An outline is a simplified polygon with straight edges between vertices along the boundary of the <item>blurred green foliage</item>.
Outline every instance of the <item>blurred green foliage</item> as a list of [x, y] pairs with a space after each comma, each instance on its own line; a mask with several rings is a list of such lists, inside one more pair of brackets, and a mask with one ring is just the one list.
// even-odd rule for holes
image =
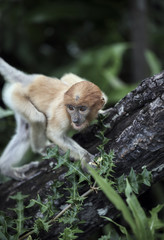
[[[13, 1], [7, 0], [1, 0], [0, 5], [0, 54], [13, 65], [28, 72], [38, 72], [59, 77], [66, 72], [73, 72], [98, 84], [106, 93], [109, 97], [109, 102], [113, 104], [120, 99], [135, 87], [132, 80], [131, 56], [132, 44], [131, 46], [130, 25], [131, 19], [130, 10], [131, 6], [128, 0], [109, 1], [105, 0], [101, 1], [97, 0], [66, 0], [50, 0], [46, 1], [42, 0], [35, 2], [31, 0], [17, 0]], [[161, 48], [164, 48], [164, 37], [161, 33], [163, 20], [162, 14], [164, 9], [164, 5], [162, 0], [151, 0], [148, 4], [149, 15], [148, 22], [150, 45], [153, 51], [145, 51], [145, 55], [149, 68], [149, 76], [161, 70], [161, 63], [156, 55], [160, 55], [162, 61], [164, 61], [163, 55], [159, 54]], [[159, 47], [155, 42], [158, 35], [158, 40], [161, 44]]]
[[46, 1], [42, 0], [35, 2], [31, 0], [15, 1], [6, 0], [4, 1], [0, 1], [0, 9], [1, 13], [0, 18], [0, 25], [1, 35], [0, 40], [2, 52], [22, 63], [23, 66], [26, 66], [27, 70], [49, 72], [52, 70], [77, 58], [77, 53], [94, 46], [100, 46], [105, 44], [109, 44], [113, 42], [123, 41], [123, 39], [118, 31], [118, 29], [122, 32], [120, 24], [117, 19], [123, 18], [122, 13], [126, 8], [127, 1], [123, 1], [119, 0], [117, 4], [112, 1], [104, 0], [105, 1], [88, 0], [90, 1], [83, 0], [79, 1], [71, 0], [67, 1], [61, 0], [52, 1], [50, 0]]
[[4, 110], [4, 109], [0, 107], [0, 119], [3, 118], [13, 115], [13, 112], [10, 110]]
[[119, 43], [105, 46], [95, 49], [84, 51], [80, 58], [76, 61], [69, 65], [67, 65], [56, 71], [57, 75], [62, 75], [63, 72], [69, 72], [67, 71], [73, 72], [95, 83], [106, 93], [109, 98], [109, 104], [114, 103], [123, 97], [137, 85], [131, 84], [127, 84], [121, 80], [119, 76], [122, 68], [123, 56], [129, 47], [129, 44], [125, 43]]

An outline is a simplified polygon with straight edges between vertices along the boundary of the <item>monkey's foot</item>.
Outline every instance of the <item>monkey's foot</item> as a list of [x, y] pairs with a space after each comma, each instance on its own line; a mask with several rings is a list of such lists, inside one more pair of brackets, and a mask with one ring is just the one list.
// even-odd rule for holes
[[35, 161], [36, 162], [32, 162], [28, 164], [24, 165], [20, 167], [15, 167], [3, 169], [1, 169], [2, 174], [4, 174], [4, 175], [12, 178], [16, 180], [25, 180], [29, 178], [30, 177], [31, 177], [30, 173], [29, 175], [24, 174], [32, 168], [34, 168], [38, 166], [39, 164], [39, 162]]

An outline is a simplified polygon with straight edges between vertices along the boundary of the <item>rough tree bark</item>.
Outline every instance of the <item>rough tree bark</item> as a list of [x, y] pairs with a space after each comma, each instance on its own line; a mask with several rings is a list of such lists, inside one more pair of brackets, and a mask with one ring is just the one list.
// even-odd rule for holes
[[[153, 182], [159, 181], [164, 175], [164, 72], [159, 74], [147, 79], [143, 80], [139, 86], [135, 90], [131, 92], [112, 108], [108, 110], [109, 115], [105, 121], [109, 126], [105, 134], [110, 140], [105, 147], [106, 151], [114, 150], [115, 154], [115, 163], [116, 165], [115, 172], [116, 178], [122, 174], [128, 174], [132, 166], [137, 172], [141, 172], [143, 166], [152, 171], [153, 178]], [[35, 175], [27, 181], [17, 182], [13, 180], [0, 185], [0, 209], [3, 210], [14, 206], [14, 202], [8, 197], [20, 191], [24, 194], [29, 194], [29, 198], [36, 198], [38, 192], [43, 201], [49, 193], [50, 194], [50, 186], [55, 179], [59, 181], [64, 176], [63, 174], [66, 170], [65, 168], [61, 168], [55, 171], [51, 169], [54, 162], [53, 159], [43, 161], [38, 168]], [[112, 218], [116, 217], [118, 213], [114, 207], [105, 197], [102, 192], [96, 193], [94, 192], [85, 200], [84, 207], [79, 216], [79, 217], [86, 222], [79, 227], [84, 230], [84, 233], [80, 239], [87, 239], [87, 235], [91, 233], [97, 227], [104, 222], [104, 219], [100, 217], [99, 213], [100, 213], [99, 209], [107, 209], [106, 214]], [[100, 142], [95, 136], [98, 130], [98, 126], [95, 125], [88, 128], [86, 132], [75, 135], [74, 139], [93, 154], [98, 153], [96, 148]], [[60, 231], [62, 231], [62, 225], [55, 223], [48, 233], [44, 234], [41, 239], [56, 239]], [[65, 201], [64, 197], [58, 202], [58, 206], [63, 205]], [[37, 211], [34, 209], [32, 213], [34, 217]], [[26, 215], [31, 214], [31, 212], [27, 210]], [[86, 191], [86, 187], [84, 187], [84, 192]]]

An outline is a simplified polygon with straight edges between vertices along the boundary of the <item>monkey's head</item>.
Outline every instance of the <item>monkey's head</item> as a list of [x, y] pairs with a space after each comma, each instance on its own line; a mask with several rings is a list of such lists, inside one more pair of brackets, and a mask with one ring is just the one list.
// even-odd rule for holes
[[105, 97], [103, 93], [99, 88], [99, 87], [92, 83], [87, 81], [81, 81], [71, 86], [65, 94], [64, 97], [64, 101], [68, 115], [70, 119], [72, 127], [76, 130], [80, 131], [87, 127], [92, 120], [96, 118], [99, 110], [102, 109], [106, 101]]

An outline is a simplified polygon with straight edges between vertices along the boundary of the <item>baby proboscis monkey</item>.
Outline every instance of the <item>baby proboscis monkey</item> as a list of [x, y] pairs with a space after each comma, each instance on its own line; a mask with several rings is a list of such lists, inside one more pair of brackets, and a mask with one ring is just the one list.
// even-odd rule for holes
[[53, 78], [38, 74], [26, 74], [16, 69], [0, 58], [0, 72], [4, 79], [8, 82], [3, 91], [3, 99], [6, 105], [14, 111], [16, 122], [16, 131], [0, 158], [0, 169], [2, 174], [13, 178], [19, 180], [27, 178], [26, 172], [30, 169], [38, 165], [38, 162], [32, 162], [21, 167], [13, 167], [13, 165], [19, 162], [30, 146], [34, 152], [42, 154], [44, 153], [47, 145], [47, 140], [49, 140], [60, 147], [64, 152], [70, 149], [70, 156], [76, 160], [80, 159], [83, 167], [84, 162], [89, 162], [93, 160], [94, 156], [84, 149], [72, 139], [66, 135], [67, 132], [71, 127], [76, 130], [80, 131], [87, 127], [91, 121], [97, 117], [98, 113], [103, 107], [106, 101], [106, 98], [103, 92], [96, 85], [77, 76], [71, 73], [64, 75], [61, 79]]

